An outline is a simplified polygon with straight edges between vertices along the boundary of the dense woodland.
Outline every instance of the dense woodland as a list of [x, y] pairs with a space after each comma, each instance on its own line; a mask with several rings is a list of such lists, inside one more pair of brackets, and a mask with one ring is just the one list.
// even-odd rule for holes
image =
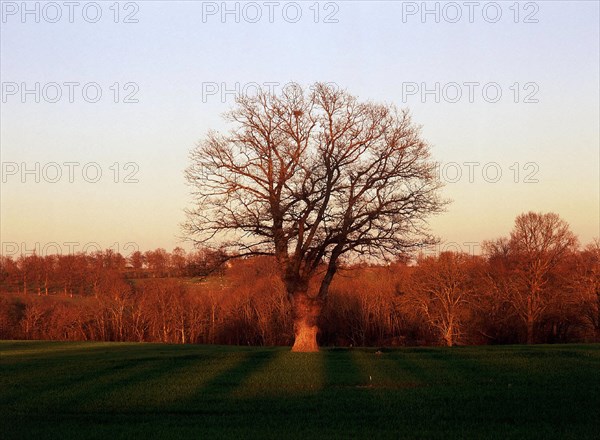
[[[130, 341], [271, 345], [291, 343], [293, 336], [289, 305], [272, 260], [266, 257], [238, 260], [212, 272], [210, 257], [202, 253], [185, 255], [179, 249], [170, 254], [161, 249], [132, 257], [143, 261], [142, 267], [134, 270], [125, 258], [109, 251], [92, 255], [30, 256], [17, 259], [2, 258], [2, 294], [0, 298], [0, 336], [4, 339], [44, 339]], [[508, 256], [481, 257], [447, 252], [436, 256], [421, 257], [412, 265], [398, 262], [385, 267], [364, 265], [345, 268], [335, 281], [322, 319], [320, 340], [322, 345], [393, 345], [518, 343], [527, 341], [527, 299], [519, 298], [518, 275]], [[566, 256], [549, 274], [537, 307], [539, 311], [535, 317], [533, 342], [560, 342], [600, 340], [600, 279], [598, 246], [592, 245]]]
[[[260, 345], [287, 345], [293, 343], [294, 335], [289, 302], [273, 259], [269, 257], [229, 259], [222, 253], [206, 250], [188, 253], [178, 247], [170, 253], [163, 249], [133, 254], [127, 258], [110, 250], [90, 254], [2, 257], [0, 272], [0, 339], [45, 339]], [[515, 231], [510, 237], [484, 243], [482, 256], [449, 252], [433, 255], [422, 254], [413, 261], [396, 261], [385, 265], [345, 264], [334, 280], [321, 318], [319, 340], [322, 346], [376, 346], [542, 343], [600, 341], [600, 241], [581, 247], [572, 239], [553, 254], [546, 245], [537, 253], [519, 246], [518, 236]]]

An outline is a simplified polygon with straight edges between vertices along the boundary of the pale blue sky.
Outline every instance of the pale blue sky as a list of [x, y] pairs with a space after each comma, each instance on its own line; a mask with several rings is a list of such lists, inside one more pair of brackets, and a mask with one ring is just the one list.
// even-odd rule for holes
[[[73, 24], [64, 16], [58, 23], [35, 22], [30, 14], [23, 23], [19, 11], [0, 22], [1, 78], [5, 92], [8, 83], [27, 84], [57, 82], [99, 83], [103, 93], [99, 103], [87, 103], [77, 89], [73, 104], [64, 96], [58, 103], [21, 101], [21, 95], [4, 95], [1, 107], [1, 158], [5, 172], [8, 163], [33, 163], [97, 162], [104, 173], [99, 183], [85, 182], [77, 168], [73, 184], [65, 174], [58, 183], [34, 182], [34, 176], [3, 175], [1, 194], [1, 241], [22, 243], [31, 248], [34, 243], [99, 242], [103, 247], [134, 241], [143, 249], [177, 246], [184, 209], [190, 201], [183, 176], [189, 150], [211, 128], [225, 128], [220, 115], [234, 104], [232, 99], [222, 103], [219, 95], [203, 96], [203, 82], [236, 84], [298, 81], [305, 86], [317, 80], [334, 82], [363, 98], [409, 107], [431, 145], [434, 158], [445, 163], [479, 162], [471, 183], [463, 164], [461, 181], [447, 184], [443, 195], [454, 200], [446, 213], [432, 220], [433, 231], [445, 240], [458, 243], [477, 242], [509, 233], [515, 216], [527, 210], [556, 212], [569, 222], [584, 243], [600, 235], [599, 116], [599, 2], [520, 2], [519, 23], [514, 23], [514, 2], [499, 2], [503, 15], [497, 23], [489, 23], [477, 8], [472, 23], [465, 16], [457, 23], [435, 22], [431, 15], [424, 24], [418, 14], [401, 19], [411, 2], [337, 2], [336, 23], [322, 23], [325, 14], [335, 9], [321, 1], [319, 23], [314, 23], [314, 2], [299, 2], [303, 17], [295, 24], [285, 20], [280, 10], [291, 2], [280, 2], [271, 24], [265, 2], [257, 2], [264, 15], [258, 23], [245, 23], [240, 9], [240, 24], [230, 14], [224, 24], [218, 15], [202, 18], [208, 2], [138, 2], [137, 23], [113, 23], [112, 2], [99, 2], [103, 15], [98, 23], [87, 23], [76, 9]], [[465, 92], [459, 103], [435, 102], [431, 94], [423, 104], [420, 95], [403, 97], [403, 83], [425, 83], [431, 88], [437, 81], [442, 86], [450, 82], [498, 83], [503, 95], [498, 103], [486, 102], [478, 86], [473, 103], [469, 103]], [[113, 183], [112, 163], [136, 162], [138, 183]], [[114, 103], [111, 84], [137, 83], [139, 103]], [[485, 164], [493, 162], [488, 179], [499, 166], [503, 175], [497, 183], [487, 183], [481, 171]], [[523, 23], [524, 16], [533, 10], [535, 4], [537, 23]], [[535, 86], [537, 103], [521, 102]], [[513, 83], [520, 83], [519, 103], [513, 102]], [[534, 170], [537, 183], [522, 182]], [[121, 2], [121, 16], [133, 9]], [[12, 2], [3, 2], [3, 12], [11, 11]], [[514, 162], [519, 164], [518, 183], [515, 179]], [[464, 15], [468, 12], [463, 2], [457, 2]]]

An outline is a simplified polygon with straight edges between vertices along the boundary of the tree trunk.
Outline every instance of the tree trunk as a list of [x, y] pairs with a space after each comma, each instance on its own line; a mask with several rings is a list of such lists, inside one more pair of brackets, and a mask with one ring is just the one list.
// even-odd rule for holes
[[319, 352], [317, 341], [318, 327], [318, 321], [322, 308], [322, 301], [308, 296], [306, 292], [300, 292], [293, 295], [292, 306], [292, 313], [294, 322], [295, 340], [292, 349], [293, 352]]
[[454, 341], [453, 334], [454, 333], [452, 325], [450, 325], [446, 330], [445, 335], [444, 333], [444, 338], [446, 345], [446, 346], [451, 347], [454, 345]]
[[527, 344], [534, 344], [534, 322], [533, 317], [528, 317], [527, 322]]

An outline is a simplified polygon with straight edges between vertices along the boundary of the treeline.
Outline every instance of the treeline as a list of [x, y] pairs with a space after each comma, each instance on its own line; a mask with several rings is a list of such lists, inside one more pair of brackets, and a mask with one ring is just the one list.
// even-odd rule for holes
[[[485, 243], [483, 255], [477, 256], [451, 252], [421, 256], [411, 263], [397, 262], [386, 266], [350, 265], [341, 268], [333, 283], [320, 323], [320, 344], [326, 346], [368, 346], [544, 343], [600, 341], [600, 240], [580, 248], [573, 236], [557, 222], [550, 233], [541, 220], [551, 223], [558, 217], [521, 217], [522, 227], [517, 224], [511, 236]], [[3, 258], [0, 273], [0, 339], [42, 339], [269, 345], [291, 345], [294, 336], [290, 308], [273, 259], [266, 257], [233, 260], [222, 266], [223, 256], [205, 250], [189, 254], [179, 250], [169, 253], [159, 250], [143, 254], [138, 264], [109, 251], [92, 255]], [[162, 263], [158, 264], [148, 256], [160, 254]]]
[[178, 247], [170, 253], [161, 248], [143, 253], [136, 251], [127, 258], [109, 248], [102, 252], [39, 256], [35, 254], [19, 256], [16, 260], [9, 256], [0, 256], [0, 286], [3, 291], [18, 292], [24, 294], [50, 295], [61, 294], [70, 296], [77, 295], [97, 295], [101, 280], [107, 276], [128, 279], [151, 278], [205, 277], [222, 270], [221, 264], [227, 257], [221, 252], [204, 249], [189, 253]]
[[[81, 289], [65, 291], [61, 283], [46, 296], [44, 286], [32, 281], [26, 295], [22, 285], [12, 293], [0, 296], [0, 338], [5, 339], [44, 339], [271, 345], [286, 345], [293, 341], [293, 331], [289, 305], [273, 261], [265, 257], [236, 261], [221, 273], [200, 282], [179, 278], [128, 280], [123, 273], [107, 268], [79, 279]], [[386, 267], [358, 266], [344, 268], [334, 282], [321, 322], [320, 344], [338, 346], [524, 343], [528, 341], [527, 300], [519, 289], [522, 281], [511, 266], [509, 254], [484, 257], [447, 252], [437, 256], [420, 257], [415, 265], [396, 263]], [[569, 255], [554, 268], [538, 301], [539, 312], [534, 318], [534, 336], [530, 342], [546, 343], [600, 340], [600, 291], [599, 250], [596, 244]]]

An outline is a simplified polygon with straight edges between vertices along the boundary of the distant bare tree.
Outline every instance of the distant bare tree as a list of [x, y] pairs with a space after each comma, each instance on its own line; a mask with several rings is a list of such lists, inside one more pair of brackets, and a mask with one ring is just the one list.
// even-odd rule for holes
[[474, 292], [474, 283], [472, 269], [475, 263], [475, 257], [463, 253], [443, 252], [438, 256], [429, 256], [418, 260], [418, 264], [413, 275], [414, 300], [417, 305], [417, 309], [423, 316], [430, 326], [436, 330], [447, 346], [452, 346], [459, 342], [463, 333], [463, 322]]
[[145, 256], [138, 250], [134, 251], [129, 258], [129, 262], [133, 271], [133, 277], [135, 278], [141, 276], [141, 273], [144, 266], [145, 260]]
[[600, 342], [600, 239], [596, 238], [581, 251], [578, 255], [571, 282], [571, 287], [574, 292], [579, 298], [582, 308], [582, 317], [587, 321], [594, 331], [595, 340]]
[[162, 248], [158, 248], [153, 251], [149, 251], [145, 252], [144, 256], [148, 266], [148, 270], [151, 272], [153, 277], [163, 277], [167, 274], [169, 266], [169, 261], [170, 255]]
[[[228, 134], [210, 133], [191, 154], [192, 165], [186, 170], [186, 176], [193, 189], [194, 207], [187, 211], [186, 233], [201, 245], [220, 242], [229, 252], [239, 255], [274, 255], [292, 307], [295, 330], [294, 351], [317, 351], [318, 320], [330, 286], [342, 256], [361, 256], [371, 259], [386, 259], [435, 241], [427, 231], [425, 219], [430, 215], [441, 211], [444, 204], [437, 195], [440, 184], [436, 178], [427, 143], [421, 138], [419, 128], [412, 123], [407, 111], [399, 111], [393, 106], [360, 101], [344, 91], [338, 91], [317, 82], [310, 92], [304, 92], [299, 86], [287, 87], [279, 97], [265, 93], [238, 98], [236, 108], [226, 116], [235, 128]], [[315, 292], [309, 292], [309, 280], [322, 268], [320, 283]]]
[[504, 279], [504, 289], [512, 306], [526, 327], [527, 335], [527, 343], [532, 344], [535, 339], [534, 335], [535, 327], [550, 302], [548, 285], [550, 274], [561, 261], [578, 247], [578, 241], [576, 237], [570, 230], [568, 223], [563, 220], [555, 213], [540, 213], [528, 212], [517, 217], [509, 240], [503, 239], [487, 243], [485, 247], [491, 258], [505, 261], [509, 271]]

